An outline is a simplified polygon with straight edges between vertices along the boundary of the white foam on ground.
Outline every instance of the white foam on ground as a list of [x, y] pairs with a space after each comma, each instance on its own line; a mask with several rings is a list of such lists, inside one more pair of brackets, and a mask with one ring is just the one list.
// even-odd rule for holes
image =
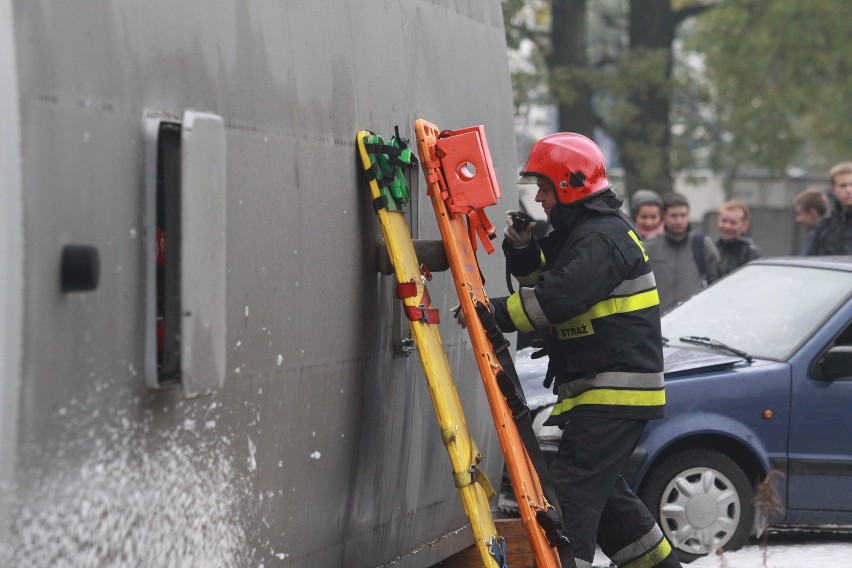
[[192, 428], [196, 422], [191, 416], [181, 420], [173, 431], [149, 433], [150, 424], [120, 419], [79, 432], [58, 445], [60, 453], [39, 461], [48, 465], [19, 477], [12, 504], [13, 516], [9, 542], [0, 543], [0, 566], [103, 567], [171, 566], [176, 567], [241, 567], [249, 565], [244, 529], [240, 517], [240, 501], [244, 505], [249, 485], [235, 470], [227, 448], [231, 441], [209, 434], [206, 439]]

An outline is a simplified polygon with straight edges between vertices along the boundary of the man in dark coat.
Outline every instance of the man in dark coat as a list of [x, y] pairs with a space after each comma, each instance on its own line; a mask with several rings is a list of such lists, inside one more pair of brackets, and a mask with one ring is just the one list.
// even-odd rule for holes
[[750, 227], [750, 209], [746, 203], [738, 200], [732, 200], [723, 204], [720, 208], [717, 220], [717, 226], [721, 237], [715, 242], [721, 258], [721, 274], [725, 275], [733, 271], [750, 261], [761, 257], [761, 252], [751, 238], [744, 236]]
[[834, 166], [829, 172], [831, 184], [831, 190], [834, 201], [834, 210], [830, 216], [822, 220], [817, 228], [812, 247], [808, 254], [813, 256], [824, 255], [852, 255], [852, 162], [843, 162]]

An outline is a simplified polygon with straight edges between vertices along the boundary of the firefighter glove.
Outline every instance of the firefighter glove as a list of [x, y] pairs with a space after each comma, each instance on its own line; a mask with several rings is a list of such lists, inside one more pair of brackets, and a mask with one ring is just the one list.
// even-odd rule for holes
[[526, 248], [530, 244], [532, 237], [532, 231], [536, 225], [536, 221], [519, 223], [515, 215], [510, 211], [507, 215], [506, 221], [507, 225], [503, 233], [504, 237], [511, 247], [517, 249], [521, 249]]

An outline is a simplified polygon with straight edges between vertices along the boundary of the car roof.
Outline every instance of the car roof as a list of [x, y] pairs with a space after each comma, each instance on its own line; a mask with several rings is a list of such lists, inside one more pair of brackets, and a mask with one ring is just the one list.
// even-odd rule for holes
[[795, 257], [762, 257], [749, 263], [754, 264], [792, 266], [829, 269], [852, 272], [852, 255], [844, 256], [817, 256]]

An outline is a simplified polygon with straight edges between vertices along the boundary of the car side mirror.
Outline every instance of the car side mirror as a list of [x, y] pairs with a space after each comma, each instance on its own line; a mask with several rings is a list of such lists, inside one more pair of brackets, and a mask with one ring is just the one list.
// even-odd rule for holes
[[824, 380], [837, 380], [839, 379], [852, 380], [852, 346], [835, 346], [828, 351], [819, 362], [819, 369]]

